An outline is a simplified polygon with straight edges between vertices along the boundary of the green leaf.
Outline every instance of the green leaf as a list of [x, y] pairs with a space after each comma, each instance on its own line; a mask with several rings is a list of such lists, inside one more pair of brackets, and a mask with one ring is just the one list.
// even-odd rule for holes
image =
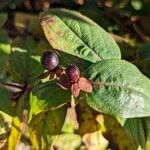
[[10, 56], [10, 72], [14, 79], [20, 82], [26, 83], [33, 84], [37, 83], [39, 81], [37, 77], [41, 74], [42, 74], [44, 70], [40, 63], [40, 56], [32, 54], [32, 50], [29, 50], [17, 48], [15, 48], [17, 47], [13, 48], [11, 53]]
[[56, 137], [54, 138], [53, 135], [58, 134], [61, 132], [61, 129], [63, 125], [66, 113], [66, 106], [64, 106], [59, 109], [54, 110], [50, 111], [42, 112], [35, 116], [34, 116], [29, 125], [29, 129], [31, 141], [35, 149], [49, 149], [53, 141]]
[[70, 101], [71, 99], [71, 95], [70, 90], [64, 90], [60, 87], [58, 86], [56, 81], [52, 81], [50, 82], [46, 82], [35, 87], [30, 95], [30, 115], [29, 120], [31, 119], [33, 115], [36, 115], [41, 112], [53, 109], [55, 109], [64, 105]]
[[[38, 20], [38, 15], [34, 15], [30, 13], [18, 12], [16, 12], [14, 16], [14, 24], [17, 29], [17, 30], [21, 31], [25, 30], [35, 36], [39, 38], [41, 36], [43, 36], [42, 27], [41, 29], [39, 18]], [[27, 22], [28, 20], [28, 24]]]
[[41, 24], [47, 39], [54, 49], [59, 49], [57, 50], [63, 51], [72, 55], [80, 58], [94, 63], [100, 61], [104, 59], [120, 59], [121, 56], [119, 48], [117, 45], [107, 32], [105, 31], [99, 26], [91, 20], [81, 14], [77, 12], [63, 9], [54, 9], [47, 12], [41, 14], [40, 18], [41, 20]]
[[6, 88], [0, 84], [0, 111], [3, 111], [4, 113], [11, 114], [12, 112], [11, 102], [11, 98], [10, 94]]
[[8, 35], [6, 31], [2, 29], [0, 29], [0, 73], [4, 71], [7, 67], [6, 67], [8, 63], [8, 54], [9, 54], [11, 49], [10, 48], [9, 39]]
[[149, 137], [150, 139], [150, 117], [147, 117], [143, 118], [133, 118], [127, 119], [124, 125], [124, 127], [128, 134], [133, 140], [136, 144], [136, 145], [141, 147], [142, 149], [146, 149], [145, 147], [147, 142], [150, 140]]
[[102, 112], [121, 117], [126, 118], [128, 118], [150, 116], [150, 107], [149, 109], [150, 101], [150, 80], [145, 76], [133, 65], [123, 60], [105, 60], [90, 66], [87, 73], [87, 75], [90, 81], [91, 79], [94, 83], [94, 88], [92, 93], [86, 94], [86, 98], [87, 102], [92, 108]]
[[0, 21], [1, 19], [0, 24], [0, 28], [4, 25], [7, 20], [8, 16], [8, 14], [6, 13], [0, 13]]

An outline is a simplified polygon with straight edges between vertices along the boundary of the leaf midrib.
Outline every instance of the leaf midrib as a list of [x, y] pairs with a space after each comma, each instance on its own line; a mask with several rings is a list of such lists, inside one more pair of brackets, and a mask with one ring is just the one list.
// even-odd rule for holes
[[98, 85], [99, 87], [102, 86], [111, 86], [118, 87], [131, 90], [131, 91], [135, 91], [142, 94], [143, 95], [144, 95], [149, 98], [150, 98], [149, 95], [148, 95], [144, 93], [140, 91], [142, 90], [137, 90], [139, 89], [132, 87], [134, 86], [124, 85], [120, 83], [114, 84], [115, 83], [103, 82], [97, 82], [95, 83], [94, 84], [94, 85]]

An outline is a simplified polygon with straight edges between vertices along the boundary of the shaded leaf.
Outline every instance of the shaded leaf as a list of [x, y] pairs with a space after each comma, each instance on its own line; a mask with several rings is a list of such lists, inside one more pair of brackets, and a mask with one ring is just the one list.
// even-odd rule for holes
[[140, 60], [135, 63], [136, 65], [140, 70], [140, 71], [148, 77], [150, 78], [150, 70], [149, 72], [150, 68], [150, 57], [148, 58], [146, 58], [142, 60]]
[[64, 106], [59, 109], [58, 109], [51, 111], [42, 112], [37, 115], [33, 117], [29, 125], [29, 129], [31, 141], [35, 149], [49, 149], [51, 147], [52, 143], [57, 137], [53, 137], [54, 134], [58, 134], [60, 133], [65, 119], [66, 111], [66, 106]]
[[2, 29], [0, 29], [0, 73], [7, 69], [8, 59], [8, 54], [9, 54], [11, 49], [10, 48], [9, 39], [8, 35], [6, 31]]
[[139, 55], [140, 59], [142, 59], [149, 58], [150, 56], [150, 43], [147, 43], [143, 44], [144, 45], [140, 48]]
[[37, 15], [30, 14], [17, 12], [16, 14], [15, 12], [14, 19], [14, 24], [16, 28], [20, 31], [22, 30], [26, 30], [31, 33], [35, 36], [41, 36], [43, 35], [41, 25], [40, 27], [40, 23]]
[[63, 9], [55, 9], [44, 13], [40, 15], [41, 23], [42, 27], [47, 38], [50, 43], [54, 49], [59, 49], [57, 50], [63, 51], [72, 55], [91, 62], [96, 62], [105, 59], [109, 59], [113, 58], [120, 59], [120, 51], [117, 45], [111, 37], [104, 30], [91, 20], [77, 12]]
[[0, 23], [0, 27], [2, 27], [5, 23], [7, 21], [8, 15], [7, 13], [0, 13], [0, 18], [1, 22]]
[[109, 115], [104, 114], [103, 116], [104, 122], [103, 122], [105, 126], [105, 132], [103, 134], [104, 136], [109, 142], [108, 148], [113, 149], [124, 150], [129, 149], [133, 150], [137, 150], [137, 147], [134, 142], [127, 134], [125, 131], [125, 130], [118, 122], [115, 117], [113, 117]]
[[[79, 102], [76, 106], [76, 110], [78, 118], [79, 125], [79, 129], [75, 132], [81, 135], [82, 136], [87, 133], [90, 133], [95, 132], [101, 130], [101, 132], [105, 132], [106, 131], [105, 126], [103, 121], [103, 117], [102, 114], [90, 108], [85, 101], [86, 100], [82, 98], [84, 97], [79, 96], [81, 97], [77, 97], [79, 98]], [[101, 116], [101, 122], [99, 122], [95, 119], [99, 116]]]
[[71, 94], [69, 90], [64, 90], [56, 84], [58, 82], [54, 81], [50, 81], [39, 85], [34, 88], [30, 96], [30, 115], [29, 120], [30, 120], [32, 116], [37, 114], [41, 112], [53, 109], [57, 109], [56, 108], [64, 105], [71, 100]]
[[12, 111], [11, 102], [11, 96], [7, 89], [3, 86], [0, 84], [0, 111], [1, 111], [7, 114], [11, 115]]
[[145, 76], [133, 65], [123, 60], [105, 60], [90, 66], [86, 74], [89, 76], [89, 80], [93, 81], [94, 83], [93, 92], [88, 94], [86, 94], [86, 98], [87, 102], [92, 108], [102, 112], [121, 117], [126, 118], [141, 117], [150, 115], [150, 107], [149, 109], [150, 101], [150, 80]]
[[145, 117], [147, 118], [135, 118], [127, 119], [124, 125], [125, 130], [126, 130], [129, 135], [133, 140], [136, 144], [136, 145], [141, 147], [142, 149], [146, 149], [146, 144], [149, 140], [150, 142], [149, 136], [150, 138], [150, 117]]
[[[68, 64], [76, 64], [78, 67], [81, 72], [83, 69], [83, 71], [89, 67], [89, 66], [93, 63], [84, 59], [82, 59], [76, 56], [66, 53], [62, 51], [59, 51], [60, 57], [59, 56], [60, 61], [60, 65], [61, 65], [66, 68], [68, 67]], [[82, 75], [82, 72], [81, 73]]]
[[26, 83], [33, 84], [39, 81], [38, 78], [39, 75], [43, 73], [44, 70], [40, 63], [40, 56], [36, 55], [32, 55], [31, 51], [29, 50], [17, 48], [13, 48], [11, 53], [10, 56], [10, 72], [14, 79], [21, 82]]
[[149, 72], [150, 68], [150, 43], [145, 43], [147, 44], [144, 44], [141, 48], [139, 52], [139, 58], [135, 63], [138, 68], [147, 76], [150, 78], [150, 70]]

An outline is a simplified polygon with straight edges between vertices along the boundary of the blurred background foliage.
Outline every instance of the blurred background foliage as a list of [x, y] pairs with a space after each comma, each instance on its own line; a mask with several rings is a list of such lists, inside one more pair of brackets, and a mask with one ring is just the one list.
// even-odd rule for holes
[[[29, 71], [34, 76], [33, 66], [37, 69], [39, 73], [44, 70], [39, 69], [39, 65], [36, 61], [42, 53], [42, 52], [51, 48], [45, 37], [41, 28], [38, 16], [40, 12], [53, 8], [66, 8], [78, 11], [92, 19], [110, 33], [120, 47], [122, 54], [122, 58], [136, 65], [146, 76], [150, 77], [150, 0], [1, 0], [0, 3], [0, 80], [5, 82], [9, 81], [26, 82], [32, 85], [36, 84], [36, 80], [29, 77], [26, 81], [25, 76], [30, 76]], [[129, 119], [124, 126], [127, 126], [127, 133], [123, 128], [113, 117], [99, 113], [93, 110], [82, 101], [78, 101], [76, 108], [70, 107], [67, 110], [66, 118], [60, 135], [53, 135], [55, 138], [52, 149], [75, 150], [75, 149], [82, 150], [88, 149], [89, 150], [103, 150], [107, 149], [120, 150], [136, 150], [141, 141], [143, 145], [147, 142], [147, 150], [149, 150], [150, 145], [148, 141], [150, 133], [143, 135], [145, 142], [137, 138], [141, 133], [135, 137], [133, 137], [131, 128], [137, 127], [136, 132], [148, 126], [150, 121], [146, 121], [143, 119], [134, 119], [135, 126], [133, 127], [130, 123]], [[13, 148], [12, 140], [16, 145], [21, 136], [21, 139], [17, 148], [32, 148], [32, 144], [38, 147], [35, 137], [30, 138], [14, 129], [10, 129], [12, 121], [19, 129], [21, 124], [16, 116], [12, 119], [9, 115], [5, 118], [1, 117], [2, 112], [0, 110], [0, 149], [7, 149], [7, 147], [11, 142]], [[34, 65], [28, 68], [24, 63], [20, 64], [27, 70], [24, 75], [22, 72], [21, 67], [15, 64], [19, 62], [12, 61], [17, 59], [20, 51], [23, 51], [27, 62], [29, 60], [34, 62]], [[19, 107], [25, 104], [20, 100], [20, 102], [13, 101], [13, 106], [18, 110], [13, 114], [17, 114], [21, 111]], [[27, 99], [25, 94], [22, 98], [19, 94], [8, 95], [6, 94], [8, 98], [10, 95], [13, 100], [17, 97], [17, 99]], [[9, 54], [11, 53], [12, 63], [9, 67]], [[14, 50], [10, 47], [19, 47]], [[20, 71], [15, 72], [16, 67]], [[140, 127], [137, 125], [140, 121]], [[26, 52], [22, 49], [28, 50]], [[130, 132], [129, 136], [126, 134]], [[14, 137], [17, 139], [13, 141]]]

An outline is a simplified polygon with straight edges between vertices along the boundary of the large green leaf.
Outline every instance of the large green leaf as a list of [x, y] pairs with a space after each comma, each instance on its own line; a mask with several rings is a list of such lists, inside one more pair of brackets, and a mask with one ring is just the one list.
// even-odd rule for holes
[[94, 81], [94, 88], [92, 93], [86, 94], [87, 103], [93, 108], [99, 111], [113, 115], [125, 118], [141, 117], [150, 115], [150, 80], [145, 76], [133, 65], [123, 60], [104, 60], [89, 67], [87, 74], [90, 80]]
[[66, 106], [64, 106], [59, 109], [54, 110], [50, 111], [42, 112], [35, 116], [34, 116], [29, 125], [29, 129], [31, 141], [35, 149], [49, 149], [54, 139], [57, 138], [57, 137], [54, 138], [53, 135], [60, 134], [61, 130], [62, 127], [65, 119], [66, 111]]
[[133, 118], [127, 119], [124, 125], [125, 128], [127, 132], [136, 144], [136, 145], [141, 147], [143, 149], [149, 150], [147, 149], [146, 149], [146, 145], [148, 142], [149, 140], [150, 142], [150, 117], [146, 117], [144, 118]]
[[91, 20], [81, 14], [77, 12], [64, 9], [54, 9], [47, 12], [42, 13], [40, 17], [41, 21], [41, 24], [47, 39], [54, 49], [59, 49], [57, 50], [63, 51], [72, 55], [80, 58], [94, 63], [100, 61], [104, 59], [120, 59], [120, 56], [121, 57], [119, 48], [117, 45], [107, 32], [105, 31], [99, 26]]
[[71, 94], [69, 90], [64, 90], [60, 87], [58, 86], [56, 81], [50, 81], [39, 85], [34, 88], [30, 96], [30, 120], [34, 114], [35, 115], [36, 115], [41, 112], [53, 109], [55, 109], [64, 105], [71, 100]]
[[38, 82], [38, 78], [37, 78], [44, 70], [40, 63], [40, 56], [36, 55], [32, 55], [34, 54], [31, 49], [33, 48], [26, 50], [28, 49], [22, 49], [14, 47], [10, 55], [10, 72], [14, 79], [20, 82], [32, 84]]
[[0, 84], [0, 111], [3, 111], [4, 113], [11, 114], [12, 113], [11, 102], [11, 98], [10, 94], [6, 88]]
[[7, 67], [6, 67], [8, 63], [8, 54], [9, 54], [11, 49], [10, 48], [9, 39], [8, 35], [6, 31], [2, 29], [0, 29], [0, 73], [4, 71]]

